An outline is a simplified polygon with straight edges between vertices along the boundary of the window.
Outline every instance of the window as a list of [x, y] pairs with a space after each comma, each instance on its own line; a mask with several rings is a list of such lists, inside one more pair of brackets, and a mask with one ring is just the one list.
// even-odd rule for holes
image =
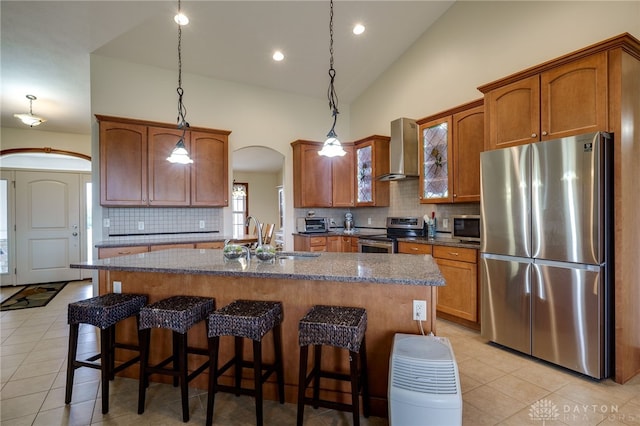
[[232, 199], [232, 219], [233, 233], [234, 239], [246, 234], [245, 220], [248, 215], [248, 183], [243, 183], [233, 182]]

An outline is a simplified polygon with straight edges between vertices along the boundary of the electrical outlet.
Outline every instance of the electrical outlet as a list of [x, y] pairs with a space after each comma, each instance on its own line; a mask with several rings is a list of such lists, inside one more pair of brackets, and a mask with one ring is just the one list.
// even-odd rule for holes
[[108, 218], [104, 218], [103, 221], [103, 227], [105, 228], [109, 228], [110, 226], [110, 219]]
[[113, 293], [121, 293], [122, 291], [122, 283], [119, 281], [113, 281]]
[[443, 229], [447, 230], [449, 226], [449, 222], [448, 218], [444, 218], [442, 221], [442, 225]]
[[368, 225], [371, 225], [372, 223], [372, 218], [369, 217], [367, 220]]
[[143, 221], [139, 221], [138, 224], [138, 230], [144, 230], [144, 223]]
[[427, 320], [426, 313], [427, 305], [425, 300], [414, 300], [413, 303], [413, 317], [412, 319], [416, 320], [425, 321]]
[[205, 222], [204, 220], [200, 220], [199, 223], [199, 227], [200, 229], [204, 229], [205, 227]]

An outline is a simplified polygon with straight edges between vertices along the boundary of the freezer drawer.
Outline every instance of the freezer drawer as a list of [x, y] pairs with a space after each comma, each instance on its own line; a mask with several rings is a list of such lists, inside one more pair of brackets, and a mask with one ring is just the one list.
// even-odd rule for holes
[[532, 348], [532, 355], [545, 360], [596, 378], [602, 378], [608, 375], [605, 358], [604, 307], [604, 267], [566, 264], [555, 262], [548, 262], [544, 264], [535, 263], [532, 272], [533, 289], [532, 314], [533, 319]]
[[530, 271], [532, 264], [532, 259], [514, 258], [484, 254], [481, 257], [481, 283], [482, 287], [481, 332], [482, 337], [494, 342], [531, 355], [531, 276]]

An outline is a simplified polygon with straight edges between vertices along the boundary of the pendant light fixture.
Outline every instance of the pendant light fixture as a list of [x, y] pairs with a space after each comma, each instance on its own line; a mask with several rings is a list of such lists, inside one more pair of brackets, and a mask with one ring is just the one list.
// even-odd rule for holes
[[33, 101], [37, 99], [36, 96], [28, 94], [26, 97], [29, 101], [29, 113], [17, 113], [13, 116], [18, 119], [23, 123], [31, 127], [37, 126], [43, 123], [47, 120], [38, 116], [33, 115], [32, 109], [32, 105]]
[[178, 105], [177, 128], [182, 131], [182, 135], [167, 160], [172, 163], [189, 164], [194, 162], [189, 156], [188, 152], [184, 143], [184, 140], [189, 123], [186, 120], [186, 109], [183, 103], [183, 97], [184, 91], [182, 87], [182, 69], [181, 46], [182, 25], [188, 24], [189, 20], [181, 11], [181, 1], [178, 0], [178, 12], [174, 19], [178, 26], [178, 86], [177, 90], [178, 98]]
[[335, 127], [338, 113], [338, 100], [334, 85], [336, 73], [334, 68], [333, 47], [333, 0], [330, 0], [330, 19], [329, 24], [330, 46], [330, 65], [328, 73], [330, 78], [328, 93], [329, 108], [332, 112], [333, 118], [333, 124], [327, 136], [327, 138], [318, 154], [326, 157], [343, 156], [346, 154], [335, 132]]

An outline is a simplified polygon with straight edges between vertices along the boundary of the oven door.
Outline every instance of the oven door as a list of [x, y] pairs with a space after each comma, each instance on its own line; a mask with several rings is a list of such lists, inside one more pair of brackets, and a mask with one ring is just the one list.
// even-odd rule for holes
[[361, 253], [395, 253], [395, 245], [393, 241], [389, 240], [382, 240], [366, 239], [360, 238], [358, 241], [358, 251]]

